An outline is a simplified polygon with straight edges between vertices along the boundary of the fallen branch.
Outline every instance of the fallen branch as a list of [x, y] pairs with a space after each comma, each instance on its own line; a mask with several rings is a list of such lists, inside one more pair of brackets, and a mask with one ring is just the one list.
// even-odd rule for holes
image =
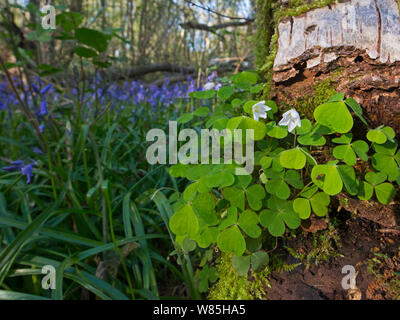
[[184, 23], [179, 24], [183, 28], [195, 29], [208, 31], [213, 32], [217, 30], [226, 28], [231, 27], [235, 27], [246, 26], [250, 24], [254, 21], [253, 19], [249, 19], [245, 21], [228, 22], [219, 24], [216, 24], [211, 26], [204, 24], [191, 21]]
[[111, 76], [112, 80], [122, 80], [126, 78], [134, 78], [146, 75], [147, 74], [158, 72], [169, 72], [173, 73], [192, 74], [196, 72], [195, 68], [179, 66], [168, 63], [157, 63], [153, 64], [138, 66], [132, 68], [126, 72], [122, 72], [117, 70], [111, 71]]

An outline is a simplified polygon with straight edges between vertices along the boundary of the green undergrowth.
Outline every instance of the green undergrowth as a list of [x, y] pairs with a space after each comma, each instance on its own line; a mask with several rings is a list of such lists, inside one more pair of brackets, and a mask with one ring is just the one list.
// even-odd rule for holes
[[240, 276], [232, 264], [232, 260], [233, 254], [222, 253], [217, 260], [216, 265], [217, 263], [218, 276], [219, 280], [210, 290], [208, 299], [213, 300], [246, 300], [261, 299], [265, 298], [265, 290], [269, 287], [268, 276], [270, 273], [270, 269], [266, 268], [263, 272], [257, 273], [250, 271], [251, 275]]

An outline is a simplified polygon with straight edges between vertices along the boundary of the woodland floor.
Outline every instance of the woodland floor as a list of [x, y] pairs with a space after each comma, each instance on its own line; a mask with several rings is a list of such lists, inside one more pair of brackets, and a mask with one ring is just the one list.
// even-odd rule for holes
[[[400, 233], [395, 230], [383, 232], [382, 227], [376, 223], [359, 217], [351, 217], [350, 213], [343, 210], [336, 214], [339, 222], [338, 230], [341, 246], [336, 250], [342, 255], [318, 265], [312, 264], [307, 269], [304, 263], [291, 272], [273, 272], [270, 279], [271, 289], [268, 289], [266, 298], [272, 300], [341, 300], [345, 299], [352, 300], [368, 299], [373, 300], [385, 300], [400, 299]], [[358, 290], [344, 290], [341, 285], [342, 278], [346, 276], [340, 272], [345, 265], [353, 265], [357, 272], [356, 283]], [[308, 233], [300, 244], [298, 240], [288, 244], [300, 252], [308, 252], [313, 248], [312, 234]], [[292, 264], [300, 261], [286, 254], [286, 263]]]

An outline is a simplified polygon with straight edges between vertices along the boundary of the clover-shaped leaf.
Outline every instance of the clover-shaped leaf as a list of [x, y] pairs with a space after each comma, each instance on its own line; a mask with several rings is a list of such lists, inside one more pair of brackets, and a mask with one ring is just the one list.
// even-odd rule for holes
[[343, 182], [346, 190], [349, 194], [354, 196], [357, 195], [359, 186], [359, 182], [356, 178], [356, 174], [354, 169], [352, 166], [344, 165], [340, 165], [338, 166], [337, 167], [338, 171]]
[[400, 164], [399, 159], [400, 156], [397, 154], [396, 156], [397, 145], [396, 141], [392, 142], [388, 140], [385, 144], [379, 145], [374, 145], [374, 148], [377, 153], [373, 155], [372, 160], [372, 164], [375, 169], [382, 172], [386, 173], [390, 182], [394, 181], [398, 178], [399, 174], [398, 168]]
[[251, 264], [252, 268], [256, 273], [261, 272], [268, 266], [269, 262], [269, 256], [267, 252], [261, 251], [257, 251], [259, 252], [254, 252], [251, 256]]
[[293, 208], [298, 214], [300, 218], [304, 220], [309, 218], [311, 214], [311, 209], [309, 200], [304, 198], [298, 198], [294, 200], [293, 204]]
[[283, 139], [284, 138], [288, 135], [288, 131], [286, 129], [279, 126], [274, 121], [270, 121], [272, 122], [267, 123], [266, 127], [266, 131], [267, 135], [273, 138], [279, 139]]
[[361, 181], [359, 185], [358, 196], [359, 199], [362, 200], [366, 200], [366, 201], [370, 200], [373, 195], [374, 189], [368, 182], [362, 181]]
[[267, 181], [266, 186], [267, 191], [271, 194], [274, 195], [279, 198], [285, 200], [289, 198], [291, 193], [289, 187], [285, 181], [281, 179], [272, 179]]
[[392, 141], [394, 140], [395, 134], [394, 130], [390, 127], [387, 127], [381, 126], [377, 128], [372, 130], [369, 130], [367, 134], [367, 139], [372, 142], [379, 144], [383, 144], [387, 142], [387, 140]]
[[311, 132], [307, 134], [299, 137], [298, 140], [299, 143], [306, 146], [322, 146], [326, 144], [326, 139], [322, 136], [318, 134]]
[[221, 251], [227, 253], [234, 252], [238, 256], [242, 256], [245, 251], [246, 247], [246, 243], [244, 238], [241, 232], [238, 227], [239, 226], [234, 225], [226, 229], [219, 234], [217, 238], [217, 245]]
[[216, 205], [214, 196], [210, 193], [199, 193], [193, 201], [192, 204], [194, 212], [208, 225], [214, 225], [218, 223], [218, 219], [216, 215], [215, 209], [215, 205]]
[[243, 276], [247, 275], [250, 268], [250, 259], [251, 259], [250, 255], [244, 256], [239, 256], [233, 255], [232, 260], [232, 265], [236, 270], [237, 271], [239, 276]]
[[253, 238], [258, 238], [261, 234], [261, 228], [258, 226], [259, 218], [257, 214], [250, 210], [245, 210], [247, 211], [242, 212], [239, 217], [238, 224], [243, 231], [249, 236]]
[[368, 144], [364, 141], [360, 140], [351, 143], [352, 139], [352, 134], [348, 133], [343, 135], [339, 138], [332, 139], [333, 142], [338, 144], [342, 144], [342, 145], [335, 147], [333, 151], [333, 155], [338, 159], [344, 160], [345, 163], [351, 166], [355, 165], [357, 161], [356, 153], [364, 161], [368, 161], [368, 155], [367, 155], [369, 148]]
[[290, 169], [294, 169], [298, 170], [304, 168], [304, 167], [306, 163], [306, 158], [305, 154], [298, 148], [293, 149], [284, 151], [280, 154], [280, 162], [283, 167]]
[[187, 235], [191, 238], [195, 237], [195, 236], [199, 229], [199, 222], [197, 217], [190, 205], [185, 205], [180, 209], [176, 212], [174, 214], [171, 218], [169, 224], [172, 232], [178, 236], [182, 236]]
[[316, 194], [310, 199], [310, 201], [313, 211], [317, 216], [321, 217], [325, 216], [328, 212], [328, 207], [330, 203], [330, 196], [323, 192], [320, 192]]
[[197, 277], [198, 283], [198, 288], [200, 292], [207, 292], [209, 289], [209, 283], [214, 283], [218, 278], [217, 271], [215, 267], [210, 267], [207, 265], [205, 265], [202, 270], [198, 273]]
[[328, 127], [339, 133], [345, 133], [349, 132], [352, 128], [354, 123], [351, 115], [345, 103], [341, 101], [337, 102], [330, 102], [319, 106], [315, 109], [314, 114], [315, 120], [320, 124]]
[[248, 117], [242, 116], [240, 117], [231, 118], [228, 122], [227, 125], [227, 129], [233, 130], [236, 129], [242, 130], [242, 138], [246, 137], [246, 131], [247, 129], [252, 130], [254, 130], [254, 141], [262, 140], [265, 136], [266, 132], [266, 127], [264, 123], [260, 121], [257, 121]]
[[297, 229], [300, 225], [300, 219], [297, 213], [293, 209], [293, 205], [292, 201], [287, 201], [281, 200], [275, 197], [273, 197], [267, 201], [269, 209], [263, 210], [260, 215], [260, 222], [262, 226], [266, 227], [273, 236], [277, 237], [283, 235], [285, 231], [285, 224], [292, 229]]
[[237, 187], [228, 187], [223, 189], [223, 192], [224, 198], [230, 202], [232, 206], [236, 207], [242, 210], [244, 210], [245, 204], [245, 195], [244, 190], [236, 188]]
[[254, 210], [260, 210], [262, 207], [262, 201], [265, 197], [266, 195], [265, 190], [261, 185], [257, 184], [255, 184], [246, 189], [246, 196], [250, 207]]
[[234, 175], [227, 171], [221, 171], [206, 176], [206, 184], [209, 188], [220, 187], [227, 187], [232, 185], [235, 181]]
[[330, 164], [325, 165], [318, 165], [314, 167], [311, 174], [312, 180], [315, 184], [319, 186], [323, 191], [329, 195], [337, 195], [342, 191], [343, 187], [343, 183], [337, 167], [336, 165]]
[[379, 185], [378, 184], [375, 188], [375, 191], [377, 198], [382, 204], [386, 205], [390, 203], [395, 195], [396, 191], [394, 186], [392, 184], [388, 183], [383, 183]]
[[298, 189], [302, 189], [304, 186], [304, 184], [299, 173], [300, 172], [298, 172], [294, 170], [288, 170], [285, 174], [284, 180], [289, 184], [295, 188]]

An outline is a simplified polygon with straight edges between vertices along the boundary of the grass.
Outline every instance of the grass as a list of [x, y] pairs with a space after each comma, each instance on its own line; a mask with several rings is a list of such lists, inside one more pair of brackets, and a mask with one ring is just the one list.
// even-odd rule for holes
[[[167, 298], [168, 288], [160, 288], [160, 283], [168, 281], [177, 284], [184, 282], [192, 298], [201, 298], [194, 282], [193, 268], [189, 255], [179, 251], [177, 256], [185, 262], [180, 266], [167, 256], [173, 249], [174, 238], [169, 230], [168, 223], [172, 213], [168, 198], [181, 183], [169, 175], [165, 166], [149, 166], [145, 158], [146, 151], [145, 136], [150, 128], [166, 128], [168, 120], [175, 119], [181, 104], [164, 107], [164, 112], [153, 113], [149, 105], [125, 103], [123, 108], [113, 101], [106, 105], [101, 113], [94, 115], [93, 109], [101, 109], [101, 105], [83, 106], [79, 94], [74, 103], [61, 105], [54, 101], [49, 102], [49, 116], [45, 116], [45, 128], [42, 134], [47, 150], [37, 151], [41, 146], [38, 136], [31, 124], [15, 104], [8, 110], [0, 111], [0, 165], [5, 166], [18, 159], [35, 163], [31, 184], [27, 184], [20, 171], [12, 172], [0, 171], [0, 299], [80, 299], [84, 297], [91, 299], [154, 299]], [[51, 264], [56, 270], [56, 290], [42, 290], [42, 267]], [[134, 110], [136, 120], [131, 119]]]

